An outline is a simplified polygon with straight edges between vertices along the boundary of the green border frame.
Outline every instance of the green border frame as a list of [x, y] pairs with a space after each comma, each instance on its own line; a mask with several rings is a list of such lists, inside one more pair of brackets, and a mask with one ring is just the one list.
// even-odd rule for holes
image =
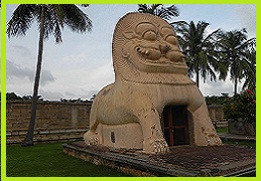
[[[30, 181], [43, 181], [59, 181], [57, 180], [67, 181], [76, 180], [74, 181], [99, 179], [106, 180], [129, 180], [127, 179], [136, 180], [161, 179], [168, 180], [172, 179], [183, 180], [190, 180], [191, 177], [186, 178], [182, 177], [172, 178], [174, 177], [165, 177], [155, 178], [151, 177], [147, 178], [133, 177], [76, 177], [6, 177], [6, 134], [5, 136], [6, 128], [6, 69], [6, 37], [5, 33], [6, 25], [6, 4], [36, 4], [34, 3], [44, 4], [48, 3], [53, 4], [70, 4], [73, 2], [69, 0], [5, 0], [1, 0], [1, 39], [1, 49], [2, 53], [1, 62], [1, 111], [1, 179], [4, 181], [19, 181], [23, 180]], [[257, 0], [251, 0], [247, 1], [243, 0], [221, 0], [217, 1], [201, 0], [196, 1], [192, 0], [182, 0], [178, 1], [162, 0], [139, 1], [135, 0], [129, 0], [128, 3], [121, 3], [124, 1], [118, 0], [113, 1], [109, 0], [72, 0], [76, 4], [133, 4], [146, 3], [150, 4], [154, 3], [177, 4], [255, 4], [257, 13], [256, 20], [256, 30], [257, 34], [256, 36], [258, 40], [258, 38], [261, 31], [259, 24], [261, 24], [261, 22], [258, 22], [260, 14], [258, 14], [260, 5], [259, 5]], [[212, 179], [220, 179], [224, 180], [229, 179], [245, 180], [247, 178], [234, 178], [215, 177]], [[261, 80], [257, 79], [257, 99], [259, 100], [259, 87], [260, 81]], [[211, 179], [208, 177], [204, 178], [200, 177], [196, 177], [192, 179], [206, 180]], [[255, 180], [259, 178], [259, 173], [257, 172], [255, 177], [248, 178]], [[256, 167], [258, 171], [259, 166], [259, 158], [257, 154], [257, 162]], [[257, 72], [256, 76], [259, 77], [260, 73], [258, 65], [257, 67]], [[259, 144], [257, 144], [256, 153], [260, 152], [259, 151]], [[260, 112], [257, 111], [257, 119], [260, 118]], [[257, 120], [257, 129], [260, 129], [260, 124]], [[256, 109], [259, 110], [259, 102], [258, 100]], [[261, 57], [259, 53], [257, 53], [257, 59]], [[256, 136], [259, 137], [259, 133], [257, 131]], [[257, 47], [259, 47], [259, 42], [257, 41]], [[259, 65], [259, 61], [257, 64]]]

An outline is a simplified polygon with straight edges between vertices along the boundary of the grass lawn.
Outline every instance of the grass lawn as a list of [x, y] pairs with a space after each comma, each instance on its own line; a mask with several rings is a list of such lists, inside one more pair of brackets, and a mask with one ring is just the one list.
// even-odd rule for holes
[[112, 176], [117, 177], [126, 176], [130, 176], [111, 168], [103, 166], [97, 166], [88, 162], [72, 157], [67, 155], [62, 152], [62, 143], [49, 143], [47, 144], [37, 144], [34, 146], [26, 147], [22, 147], [19, 145], [7, 145], [7, 162], [6, 171], [8, 177], [69, 177], [87, 177], [104, 176], [108, 177]]
[[[103, 166], [97, 166], [88, 162], [67, 155], [62, 152], [62, 143], [43, 143], [41, 144], [37, 144], [34, 146], [26, 147], [22, 147], [19, 145], [7, 145], [7, 153], [6, 157], [7, 165], [6, 167], [7, 177], [123, 177], [130, 176], [109, 167]], [[255, 148], [257, 143], [249, 142], [239, 142], [223, 141], [224, 144], [232, 144], [243, 145]], [[217, 131], [219, 132], [226, 131], [221, 129]]]
[[228, 132], [228, 128], [226, 127], [222, 128], [216, 128], [217, 133], [227, 133]]

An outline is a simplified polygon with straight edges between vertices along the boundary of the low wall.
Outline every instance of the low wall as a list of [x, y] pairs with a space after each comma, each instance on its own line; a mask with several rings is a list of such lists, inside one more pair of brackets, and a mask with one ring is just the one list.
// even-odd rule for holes
[[[45, 142], [58, 141], [73, 140], [82, 139], [83, 135], [89, 127], [89, 116], [92, 102], [84, 103], [50, 102], [39, 102], [37, 105], [37, 115], [36, 120], [34, 142]], [[7, 119], [6, 125], [7, 127], [7, 144], [16, 144], [21, 143], [25, 136], [26, 135], [30, 119], [31, 106], [31, 102], [23, 101], [7, 101], [6, 113]], [[223, 119], [223, 110], [222, 106], [210, 105], [212, 106], [208, 106], [210, 116], [212, 120], [215, 125]]]
[[213, 105], [208, 105], [208, 107], [209, 115], [213, 123], [216, 128], [224, 127], [228, 127], [228, 123], [227, 120], [224, 119], [224, 114], [223, 107], [222, 105], [218, 105], [212, 104]]
[[[67, 140], [71, 140], [82, 139], [83, 134], [88, 129], [89, 125], [89, 118], [91, 103], [74, 103], [52, 102], [39, 102], [37, 105], [37, 114], [35, 127], [35, 131], [34, 142], [42, 142]], [[31, 106], [31, 102], [23, 101], [7, 101], [6, 114], [7, 144], [12, 144], [21, 143], [25, 136], [27, 131], [30, 119]]]
[[210, 117], [212, 121], [220, 121], [224, 120], [224, 116], [223, 107], [222, 105], [218, 105], [212, 104], [213, 105], [208, 105], [208, 109]]

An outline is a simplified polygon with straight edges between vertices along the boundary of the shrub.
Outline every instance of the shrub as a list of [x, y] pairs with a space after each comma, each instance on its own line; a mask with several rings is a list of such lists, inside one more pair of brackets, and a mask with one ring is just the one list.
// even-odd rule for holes
[[240, 118], [249, 123], [255, 123], [256, 121], [256, 97], [255, 92], [252, 91], [248, 89], [238, 94], [231, 98], [226, 98], [225, 103], [224, 109], [225, 117], [228, 119], [239, 120]]

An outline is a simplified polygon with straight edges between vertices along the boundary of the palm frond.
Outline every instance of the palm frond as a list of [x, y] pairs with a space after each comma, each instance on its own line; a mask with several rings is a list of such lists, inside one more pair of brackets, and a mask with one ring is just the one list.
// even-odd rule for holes
[[162, 7], [158, 10], [156, 15], [162, 18], [162, 19], [169, 20], [173, 17], [175, 17], [179, 16], [179, 11], [177, 7], [175, 6], [177, 5], [172, 5], [172, 6], [164, 8], [165, 7]]
[[49, 21], [47, 29], [49, 30], [47, 34], [53, 33], [57, 43], [61, 42], [62, 40], [62, 35], [61, 30], [66, 26], [72, 30], [73, 31], [79, 32], [81, 33], [87, 31], [91, 31], [92, 27], [92, 22], [87, 15], [80, 10], [76, 5], [57, 5], [53, 4], [55, 5], [49, 5], [48, 10], [50, 13], [51, 17], [46, 20], [47, 23]]
[[26, 34], [27, 30], [31, 28], [32, 23], [35, 18], [35, 14], [37, 14], [38, 8], [38, 6], [36, 5], [22, 4], [24, 5], [20, 5], [15, 9], [11, 18], [8, 22], [7, 25], [7, 35], [9, 38], [15, 36], [13, 37], [23, 36]]
[[[30, 29], [31, 25], [34, 20], [37, 20], [39, 27], [40, 31], [41, 13], [41, 7], [44, 11], [44, 39], [48, 39], [50, 35], [53, 34], [57, 43], [62, 42], [62, 30], [65, 26], [69, 27], [73, 31], [82, 33], [86, 31], [91, 31], [92, 27], [92, 22], [88, 16], [83, 12], [75, 5], [70, 4], [70, 5], [63, 4], [57, 5], [59, 4], [48, 4], [50, 5], [44, 4], [40, 5], [39, 3], [34, 5], [19, 5], [14, 12], [10, 20], [7, 25], [7, 33], [8, 37], [25, 35], [27, 30]], [[84, 6], [87, 7], [87, 5]]]
[[73, 31], [80, 32], [91, 31], [92, 27], [92, 22], [88, 16], [79, 9], [76, 5], [58, 5], [63, 7], [62, 8], [64, 13], [64, 21], [67, 26]]
[[162, 4], [154, 4], [150, 5], [144, 4], [138, 4], [138, 12], [143, 13], [148, 13], [153, 15], [158, 16], [163, 19], [168, 20], [169, 20], [173, 17], [175, 17], [179, 16], [179, 11], [176, 5], [172, 5], [168, 7], [164, 7], [164, 5]]
[[138, 4], [138, 12], [143, 13], [148, 13], [149, 12], [148, 7], [146, 4]]

